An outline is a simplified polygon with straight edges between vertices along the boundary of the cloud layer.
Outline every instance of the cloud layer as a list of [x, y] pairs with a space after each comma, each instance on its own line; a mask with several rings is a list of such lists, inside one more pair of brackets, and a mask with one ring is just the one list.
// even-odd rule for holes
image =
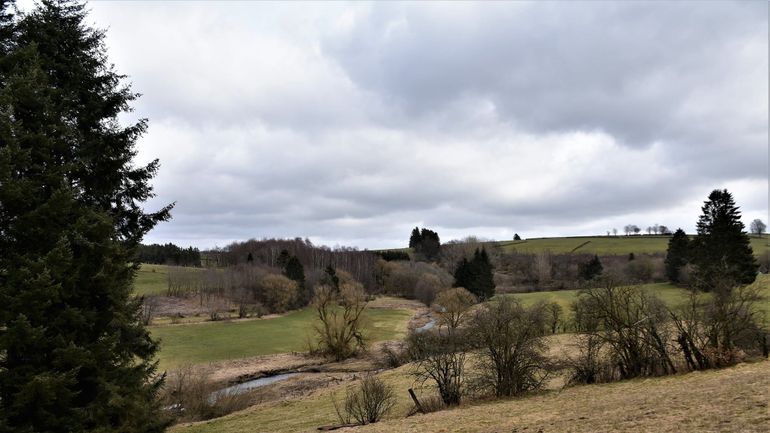
[[316, 242], [373, 248], [404, 246], [414, 225], [436, 228], [444, 240], [472, 234], [499, 239], [521, 236], [597, 234], [631, 223], [644, 227], [657, 223], [693, 230], [701, 203], [713, 188], [730, 188], [744, 212], [744, 222], [768, 216], [768, 6], [766, 2], [585, 2], [302, 4], [97, 2], [90, 5], [95, 26], [106, 29], [109, 57], [143, 95], [133, 115], [150, 118], [150, 130], [140, 141], [140, 161], [161, 158], [162, 169], [155, 182], [158, 195], [148, 206], [177, 201], [173, 220], [155, 229], [146, 240], [209, 247], [252, 237], [308, 237]]

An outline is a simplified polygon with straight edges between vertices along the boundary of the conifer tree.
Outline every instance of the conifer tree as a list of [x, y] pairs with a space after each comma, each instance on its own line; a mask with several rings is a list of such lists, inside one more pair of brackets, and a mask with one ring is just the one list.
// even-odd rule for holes
[[758, 268], [758, 264], [753, 254], [748, 235], [744, 231], [745, 225], [740, 221], [741, 214], [731, 194], [726, 190], [713, 190], [704, 204], [697, 225], [697, 236], [692, 242], [692, 255], [691, 262], [695, 267], [693, 282], [696, 287], [705, 291], [710, 291], [718, 287], [731, 286], [742, 284], [751, 284], [755, 279]]
[[420, 235], [420, 231], [418, 227], [415, 227], [412, 231], [409, 242], [409, 248], [417, 248], [419, 244], [420, 245], [422, 240]]
[[463, 258], [457, 265], [454, 275], [455, 280], [454, 287], [463, 287], [478, 297], [481, 301], [491, 298], [494, 294], [495, 285], [493, 277], [493, 268], [485, 249], [476, 249], [472, 259]]
[[673, 283], [678, 283], [680, 280], [680, 270], [688, 263], [690, 252], [690, 239], [680, 227], [670, 239], [668, 245], [667, 254], [665, 260], [665, 270], [667, 278]]
[[585, 263], [579, 265], [578, 271], [580, 278], [586, 281], [589, 281], [597, 277], [601, 274], [603, 270], [603, 266], [597, 254], [592, 259]]
[[[17, 21], [2, 20], [4, 36], [9, 22], [14, 26], [10, 40], [2, 40], [4, 54], [0, 60], [0, 295], [0, 419], [0, 429], [7, 431], [83, 431], [161, 432], [167, 424], [156, 396], [161, 383], [153, 360], [157, 346], [139, 320], [140, 301], [131, 295], [139, 245], [144, 235], [159, 222], [169, 218], [170, 205], [154, 213], [145, 213], [140, 204], [152, 196], [151, 180], [159, 167], [157, 160], [144, 167], [133, 166], [136, 139], [146, 130], [146, 121], [123, 127], [117, 120], [136, 97], [107, 63], [102, 32], [87, 27], [84, 5], [72, 2], [44, 0], [30, 13]], [[8, 15], [7, 2], [0, 2], [2, 16]]]

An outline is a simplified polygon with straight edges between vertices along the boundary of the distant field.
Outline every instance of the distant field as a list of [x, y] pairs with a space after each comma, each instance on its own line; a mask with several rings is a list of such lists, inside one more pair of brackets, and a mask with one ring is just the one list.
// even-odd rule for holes
[[[669, 236], [620, 236], [614, 237], [596, 236], [594, 237], [573, 237], [528, 239], [520, 241], [502, 241], [491, 244], [500, 248], [505, 252], [537, 253], [548, 250], [554, 253], [568, 253], [574, 251], [578, 253], [601, 254], [612, 254], [623, 255], [631, 253], [639, 254], [646, 253], [665, 253], [667, 249]], [[751, 237], [751, 244], [756, 256], [768, 250], [769, 237], [760, 238]]]
[[[569, 314], [570, 308], [570, 304], [576, 299], [578, 290], [565, 290], [563, 291], [555, 291], [537, 292], [503, 295], [513, 297], [519, 300], [525, 305], [531, 305], [540, 301], [551, 302], [555, 302], [562, 306], [565, 314]], [[686, 289], [680, 288], [668, 283], [659, 283], [657, 284], [648, 284], [637, 286], [641, 289], [645, 289], [658, 296], [669, 306], [676, 306], [687, 300], [688, 292]], [[759, 290], [762, 297], [761, 308], [765, 313], [765, 317], [770, 321], [770, 275], [760, 275], [754, 284]]]
[[[152, 337], [161, 339], [161, 348], [159, 356], [161, 369], [175, 368], [187, 364], [193, 364], [279, 353], [307, 350], [307, 337], [311, 335], [314, 318], [312, 309], [303, 309], [276, 318], [226, 322], [209, 322], [196, 324], [150, 327]], [[405, 334], [407, 323], [414, 311], [403, 309], [378, 309], [368, 309], [366, 313], [370, 331], [368, 335], [370, 341], [379, 341], [400, 338]]]
[[145, 295], [161, 295], [166, 293], [167, 287], [167, 271], [168, 267], [164, 265], [142, 264], [138, 272], [134, 285], [135, 293], [140, 296]]

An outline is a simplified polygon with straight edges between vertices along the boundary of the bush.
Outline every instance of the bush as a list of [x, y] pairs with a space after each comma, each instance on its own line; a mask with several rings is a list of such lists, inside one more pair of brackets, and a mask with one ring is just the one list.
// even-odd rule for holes
[[282, 275], [271, 274], [264, 277], [261, 282], [261, 297], [264, 305], [272, 312], [281, 313], [286, 311], [294, 302], [298, 293], [298, 287], [297, 282], [290, 279]]
[[[615, 374], [619, 379], [674, 373], [676, 369], [669, 355], [668, 344], [672, 339], [669, 326], [667, 326], [668, 314], [664, 305], [660, 299], [637, 287], [617, 286], [613, 280], [606, 278], [601, 281], [602, 286], [581, 291], [573, 307], [578, 330], [593, 338], [584, 339], [581, 350], [585, 356], [608, 356], [606, 362], [618, 369]], [[589, 343], [593, 347], [585, 347]]]
[[425, 273], [420, 276], [414, 290], [414, 294], [416, 299], [428, 306], [432, 304], [437, 295], [444, 287], [441, 283], [440, 279], [434, 275]]
[[419, 382], [423, 383], [429, 380], [434, 382], [437, 387], [441, 398], [445, 405], [450, 406], [459, 404], [464, 391], [466, 353], [468, 348], [468, 337], [457, 333], [444, 335], [432, 332], [412, 333], [407, 340], [409, 357], [415, 361], [415, 367], [412, 374]]
[[477, 366], [478, 374], [474, 384], [480, 389], [491, 389], [497, 397], [513, 396], [541, 388], [549, 373], [548, 369], [549, 363], [545, 355], [547, 347], [543, 338], [546, 326], [546, 306], [542, 303], [526, 310], [518, 301], [507, 297], [486, 304], [476, 313], [471, 322], [471, 340], [478, 344], [481, 355]]
[[316, 336], [317, 347], [314, 351], [333, 358], [338, 361], [351, 357], [360, 349], [364, 347], [363, 326], [364, 326], [362, 314], [366, 306], [366, 296], [361, 285], [348, 282], [342, 282], [339, 290], [326, 285], [319, 287], [316, 291], [313, 302], [317, 318], [314, 328]]
[[347, 389], [344, 404], [342, 408], [337, 405], [336, 400], [333, 400], [335, 410], [339, 419], [342, 424], [350, 424], [353, 419], [357, 424], [364, 425], [377, 422], [391, 410], [395, 404], [396, 400], [392, 387], [386, 384], [380, 379], [369, 373], [357, 387]]
[[167, 377], [161, 393], [161, 398], [164, 406], [170, 408], [172, 414], [179, 421], [188, 422], [205, 420], [219, 417], [248, 407], [252, 399], [246, 394], [226, 393], [219, 390], [218, 386], [210, 382], [208, 371], [195, 369], [189, 365], [169, 374]]

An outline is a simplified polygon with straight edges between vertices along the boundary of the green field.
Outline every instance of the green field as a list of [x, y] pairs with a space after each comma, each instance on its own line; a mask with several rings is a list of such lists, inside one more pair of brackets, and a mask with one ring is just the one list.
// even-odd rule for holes
[[[527, 239], [520, 241], [504, 241], [491, 243], [505, 252], [535, 253], [545, 251], [549, 251], [553, 253], [566, 253], [573, 252], [577, 253], [626, 255], [632, 252], [636, 254], [649, 253], [665, 253], [667, 249], [669, 236], [620, 236], [614, 237], [597, 236], [593, 237], [572, 237]], [[767, 251], [770, 238], [766, 237], [762, 238], [751, 237], [751, 243], [755, 256]]]
[[165, 294], [168, 286], [167, 279], [167, 271], [168, 267], [164, 265], [142, 264], [137, 273], [136, 279], [134, 283], [134, 289], [136, 294], [140, 296], [149, 295], [161, 295]]
[[[158, 326], [150, 328], [153, 337], [161, 339], [160, 362], [161, 370], [189, 364], [195, 364], [272, 354], [307, 350], [307, 338], [311, 335], [314, 313], [312, 309], [305, 309], [274, 318], [226, 322], [209, 322], [185, 325]], [[399, 338], [405, 335], [408, 320], [414, 312], [406, 309], [367, 309], [366, 318], [369, 331], [367, 335], [369, 341], [379, 341]]]
[[[520, 301], [525, 305], [531, 305], [541, 301], [548, 302], [555, 302], [562, 306], [566, 315], [570, 313], [570, 304], [577, 298], [578, 290], [564, 290], [562, 291], [553, 291], [525, 293], [504, 295], [514, 297]], [[641, 289], [645, 289], [656, 295], [668, 305], [673, 307], [682, 303], [688, 299], [688, 290], [666, 283], [659, 283], [657, 284], [648, 284], [637, 286]], [[760, 295], [762, 299], [759, 307], [763, 310], [768, 321], [770, 321], [770, 275], [760, 275], [754, 284], [759, 290]]]

